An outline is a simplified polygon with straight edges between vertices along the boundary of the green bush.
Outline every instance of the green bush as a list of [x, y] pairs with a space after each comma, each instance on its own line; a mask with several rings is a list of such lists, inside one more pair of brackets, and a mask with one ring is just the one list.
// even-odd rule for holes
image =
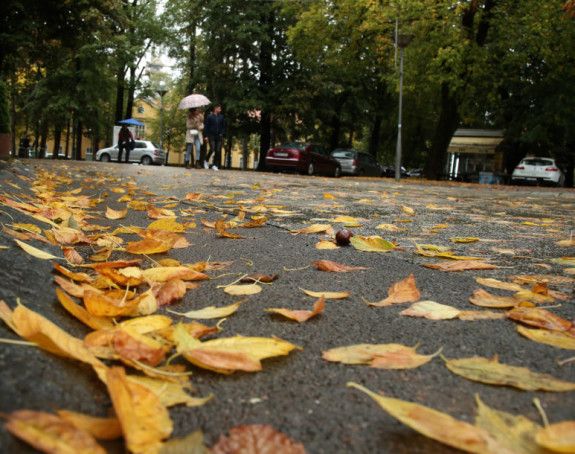
[[0, 134], [9, 134], [11, 131], [11, 124], [9, 106], [9, 96], [7, 88], [3, 81], [0, 81]]

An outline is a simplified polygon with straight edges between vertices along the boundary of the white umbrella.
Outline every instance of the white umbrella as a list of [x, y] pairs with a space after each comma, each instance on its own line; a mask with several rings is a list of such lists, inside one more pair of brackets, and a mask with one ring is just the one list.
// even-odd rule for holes
[[187, 96], [181, 100], [178, 109], [184, 109], [195, 108], [208, 105], [211, 101], [205, 96], [200, 94], [193, 94]]

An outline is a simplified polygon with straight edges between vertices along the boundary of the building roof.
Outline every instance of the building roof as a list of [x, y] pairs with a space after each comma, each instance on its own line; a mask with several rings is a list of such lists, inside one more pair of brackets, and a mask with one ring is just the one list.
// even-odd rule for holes
[[457, 153], [494, 153], [496, 148], [503, 140], [503, 130], [473, 129], [457, 129], [451, 141], [448, 152]]

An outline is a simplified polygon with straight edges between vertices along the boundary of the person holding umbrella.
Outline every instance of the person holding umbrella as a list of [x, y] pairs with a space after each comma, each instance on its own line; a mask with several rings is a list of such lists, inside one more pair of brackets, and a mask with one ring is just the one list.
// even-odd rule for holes
[[[204, 118], [199, 108], [190, 108], [188, 112], [186, 124], [186, 143], [185, 166], [188, 170], [191, 167], [200, 168], [199, 161], [200, 161], [201, 145], [203, 140], [202, 131], [204, 128]], [[193, 148], [195, 144], [196, 158], [194, 164]]]

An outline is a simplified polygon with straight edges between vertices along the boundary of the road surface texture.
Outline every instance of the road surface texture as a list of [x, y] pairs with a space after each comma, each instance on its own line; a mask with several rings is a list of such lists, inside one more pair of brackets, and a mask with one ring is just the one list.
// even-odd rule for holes
[[[385, 300], [392, 285], [413, 275], [423, 301], [430, 300], [462, 310], [489, 310], [469, 303], [476, 289], [482, 288], [494, 295], [512, 296], [514, 292], [482, 287], [475, 278], [491, 278], [511, 283], [511, 276], [544, 275], [560, 280], [547, 286], [567, 296], [546, 304], [554, 314], [572, 321], [575, 317], [570, 264], [554, 260], [575, 255], [574, 247], [555, 244], [571, 239], [575, 222], [575, 192], [571, 189], [512, 187], [366, 178], [329, 178], [237, 171], [186, 170], [182, 168], [107, 163], [31, 161], [13, 162], [0, 169], [0, 220], [5, 228], [27, 222], [47, 231], [52, 227], [11, 206], [7, 200], [39, 205], [55, 198], [83, 195], [100, 202], [83, 209], [89, 223], [111, 227], [110, 232], [121, 226], [148, 226], [152, 221], [147, 212], [128, 209], [125, 219], [107, 219], [106, 209], [124, 210], [127, 197], [174, 211], [180, 222], [196, 223], [183, 234], [192, 246], [142, 257], [142, 267], [151, 267], [160, 259], [173, 258], [186, 265], [201, 262], [234, 262], [224, 269], [207, 271], [211, 280], [201, 281], [170, 309], [181, 313], [210, 306], [223, 307], [245, 298], [224, 293], [223, 286], [246, 274], [280, 275], [271, 285], [265, 285], [221, 324], [222, 332], [201, 340], [235, 335], [277, 337], [300, 347], [287, 355], [263, 360], [261, 372], [220, 374], [196, 367], [179, 358], [174, 362], [188, 365], [195, 397], [215, 396], [202, 407], [170, 407], [174, 428], [172, 437], [183, 437], [200, 428], [209, 448], [236, 425], [268, 424], [315, 454], [360, 453], [456, 453], [460, 451], [419, 434], [387, 413], [369, 396], [346, 384], [351, 381], [383, 395], [430, 407], [465, 422], [474, 423], [477, 412], [477, 396], [491, 408], [526, 417], [542, 426], [541, 415], [532, 402], [538, 397], [551, 423], [575, 419], [575, 392], [523, 391], [512, 387], [483, 384], [456, 375], [447, 368], [443, 359], [498, 356], [500, 363], [523, 367], [569, 382], [575, 382], [575, 361], [560, 366], [557, 362], [575, 356], [575, 352], [531, 341], [517, 333], [518, 323], [507, 318], [480, 320], [432, 320], [401, 315], [411, 302], [376, 308], [365, 303]], [[63, 408], [99, 417], [109, 416], [112, 405], [107, 390], [90, 366], [26, 345], [0, 343], [0, 412], [4, 415], [23, 408], [53, 413]], [[0, 297], [12, 310], [19, 303], [39, 313], [75, 337], [82, 338], [91, 331], [62, 308], [56, 296], [54, 260], [40, 259], [22, 250], [6, 230], [0, 233]], [[420, 354], [442, 353], [415, 369], [389, 370], [322, 360], [323, 351], [352, 344], [390, 344], [417, 346]], [[309, 234], [291, 232], [316, 224], [331, 225], [336, 232], [347, 223], [334, 221], [342, 215], [356, 218], [349, 229], [357, 236], [379, 236], [396, 244], [391, 252], [363, 252], [352, 246], [324, 250], [315, 247], [321, 239], [332, 240], [325, 233]], [[444, 246], [457, 256], [476, 257], [499, 268], [489, 270], [443, 271], [425, 266], [457, 261], [417, 255], [417, 245]], [[311, 310], [316, 298], [307, 296], [301, 289], [323, 292], [351, 292], [346, 299], [327, 300], [324, 312], [301, 324], [265, 310], [271, 308]], [[245, 238], [226, 238], [202, 223], [234, 218], [242, 210], [248, 220], [257, 215], [270, 216], [264, 227], [228, 230]], [[38, 451], [12, 436], [2, 423], [0, 430], [0, 453], [32, 453]], [[322, 259], [365, 269], [344, 273], [320, 271], [313, 263]], [[57, 256], [62, 256], [61, 246], [30, 240], [25, 243]], [[123, 440], [101, 443], [110, 454], [127, 452]], [[0, 339], [21, 339], [0, 320]], [[77, 251], [88, 261], [98, 247], [78, 244]], [[134, 259], [132, 254], [115, 250], [109, 260]], [[118, 233], [126, 241], [135, 241], [135, 235]], [[453, 238], [474, 238], [480, 241], [453, 242]], [[181, 320], [163, 307], [157, 312]], [[219, 320], [203, 320], [206, 325], [214, 327]], [[491, 309], [503, 315], [507, 309]]]

